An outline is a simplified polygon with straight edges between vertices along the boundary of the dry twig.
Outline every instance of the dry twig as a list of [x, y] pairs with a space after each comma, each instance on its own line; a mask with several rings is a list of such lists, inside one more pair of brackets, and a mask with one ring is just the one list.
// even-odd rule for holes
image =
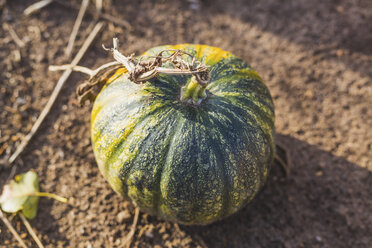
[[[121, 26], [127, 29], [128, 30], [132, 30], [132, 25], [131, 27], [130, 23], [125, 20], [118, 17], [92, 10], [88, 9], [87, 12], [90, 15], [94, 17], [98, 17]], [[57, 0], [53, 0], [57, 3], [63, 6], [77, 10], [79, 10], [79, 8], [68, 1]]]
[[18, 213], [18, 214], [20, 217], [26, 228], [36, 243], [39, 248], [44, 248], [43, 244], [42, 243], [35, 233], [27, 219], [26, 219], [22, 213]]
[[[127, 29], [128, 30], [132, 30], [132, 26], [125, 20], [118, 17], [103, 13], [102, 12], [102, 4], [100, 8], [100, 6], [98, 2], [101, 0], [97, 0], [96, 3], [96, 11], [93, 11], [88, 9], [87, 13], [92, 16], [95, 17], [99, 16], [98, 17], [121, 26]], [[35, 5], [40, 4], [40, 6], [36, 6], [36, 9], [27, 14], [26, 13], [24, 14], [29, 15], [53, 2], [57, 3], [63, 6], [77, 10], [81, 9], [67, 1], [57, 0], [42, 0], [42, 1], [35, 3]], [[33, 9], [34, 7], [31, 8], [31, 4], [25, 11], [30, 8]], [[43, 6], [41, 3], [43, 2], [48, 2], [47, 4], [43, 3]]]
[[284, 172], [287, 179], [290, 177], [291, 171], [292, 166], [293, 168], [292, 160], [291, 156], [289, 152], [290, 150], [282, 141], [279, 135], [276, 138], [276, 152], [274, 156], [274, 161], [281, 167]]
[[118, 18], [118, 17], [103, 13], [99, 13], [99, 17], [108, 21], [116, 24], [122, 26], [128, 30], [132, 30], [132, 26], [126, 20]]
[[89, 0], [82, 0], [82, 3], [77, 17], [72, 30], [67, 47], [66, 46], [65, 55], [69, 57], [72, 51], [75, 40], [80, 26], [87, 8], [89, 3]]
[[131, 227], [130, 231], [126, 237], [123, 243], [123, 247], [130, 247], [131, 242], [133, 237], [135, 233], [138, 220], [139, 214], [139, 208], [136, 207], [135, 212], [133, 223]]
[[71, 70], [76, 71], [84, 73], [91, 76], [92, 75], [94, 71], [86, 67], [75, 65], [77, 66], [73, 66], [70, 64], [67, 64], [63, 65], [51, 65], [47, 68], [51, 71], [59, 71], [64, 70], [62, 71], [69, 69], [73, 69]]
[[24, 15], [28, 16], [29, 15], [45, 7], [54, 1], [52, 0], [43, 0], [38, 2], [37, 2], [31, 5], [24, 10]]
[[194, 236], [200, 244], [201, 247], [204, 248], [208, 248], [208, 246], [207, 245], [201, 237], [202, 236], [197, 235], [199, 234], [194, 234]]
[[9, 221], [3, 213], [1, 209], [0, 210], [0, 217], [6, 226], [10, 231], [19, 243], [23, 248], [27, 248], [26, 244], [24, 242], [17, 232], [13, 227]]
[[115, 61], [103, 65], [96, 69], [97, 70], [92, 70], [86, 67], [80, 66], [73, 66], [69, 64], [57, 66], [53, 65], [49, 66], [49, 71], [55, 71], [71, 69], [74, 71], [82, 72], [90, 76], [90, 79], [82, 84], [79, 85], [77, 89], [77, 94], [79, 98], [80, 105], [84, 105], [85, 101], [88, 100], [92, 103], [97, 95], [93, 93], [95, 87], [99, 92], [104, 85], [106, 80], [109, 76], [111, 74], [118, 69], [122, 67], [121, 63]]
[[96, 8], [99, 13], [103, 12], [102, 11], [102, 8], [103, 4], [102, 0], [96, 0], [95, 3]]
[[4, 25], [4, 29], [8, 30], [11, 37], [16, 44], [21, 48], [22, 48], [26, 45], [25, 44], [19, 37], [16, 33], [14, 29], [13, 29], [11, 25], [9, 25], [6, 23], [2, 24]]
[[[12, 164], [15, 160], [23, 151], [33, 136], [37, 131], [45, 118], [48, 114], [56, 99], [62, 87], [72, 72], [72, 68], [68, 68], [70, 69], [65, 70], [55, 87], [46, 105], [42, 111], [40, 115], [28, 134], [24, 138], [21, 143], [17, 148], [8, 161], [8, 165]], [[104, 24], [102, 21], [96, 24], [93, 30], [89, 35], [79, 51], [71, 63], [72, 66], [76, 66], [81, 59], [96, 36], [101, 29]]]
[[120, 63], [115, 61], [113, 62], [112, 62], [105, 64], [94, 70], [92, 70], [86, 67], [75, 65], [77, 66], [72, 66], [71, 64], [59, 65], [50, 65], [48, 69], [51, 71], [57, 71], [69, 69], [71, 68], [74, 71], [81, 72], [90, 76], [91, 79], [94, 79], [102, 75], [101, 72], [108, 68], [119, 66], [122, 64]]

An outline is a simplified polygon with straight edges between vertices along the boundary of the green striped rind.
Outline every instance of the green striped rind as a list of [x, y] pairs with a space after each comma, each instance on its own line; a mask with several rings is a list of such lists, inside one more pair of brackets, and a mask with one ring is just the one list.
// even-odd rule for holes
[[207, 87], [207, 97], [201, 105], [196, 107], [183, 104], [179, 100], [181, 87], [190, 80], [190, 76], [166, 76], [162, 75], [143, 84], [136, 84], [130, 81], [125, 74], [106, 86], [101, 92], [95, 101], [92, 113], [92, 143], [99, 168], [114, 190], [133, 202], [148, 213], [185, 224], [206, 224], [230, 215], [246, 204], [254, 197], [265, 182], [274, 154], [274, 107], [268, 90], [256, 72], [251, 69], [245, 62], [231, 54], [220, 49], [208, 46], [183, 44], [184, 45], [158, 47], [147, 51], [145, 55], [155, 55], [165, 49], [182, 49], [192, 54], [210, 67], [211, 82]]

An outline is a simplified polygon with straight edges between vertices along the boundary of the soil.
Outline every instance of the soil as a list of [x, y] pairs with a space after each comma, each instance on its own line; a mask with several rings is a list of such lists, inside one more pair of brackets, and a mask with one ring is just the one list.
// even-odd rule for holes
[[[129, 22], [131, 29], [112, 24], [107, 24], [84, 57], [80, 65], [95, 68], [112, 60], [111, 55], [102, 49], [101, 44], [111, 46], [113, 36], [120, 39], [120, 51], [125, 54], [139, 54], [156, 45], [183, 43], [201, 43], [220, 47], [242, 57], [256, 69], [266, 82], [272, 94], [276, 109], [276, 128], [278, 140], [287, 147], [292, 162], [291, 175], [287, 180], [279, 167], [274, 166], [264, 189], [248, 206], [229, 218], [207, 226], [181, 226], [141, 213], [131, 247], [301, 247], [372, 247], [372, 2], [368, 0], [321, 0], [211, 1], [107, 1], [103, 2], [105, 12]], [[98, 171], [90, 143], [90, 106], [79, 108], [75, 92], [76, 87], [86, 79], [85, 75], [74, 73], [66, 83], [51, 112], [25, 151], [15, 162], [16, 174], [34, 169], [40, 177], [41, 190], [70, 198], [67, 205], [48, 199], [41, 198], [37, 217], [30, 222], [46, 247], [121, 247], [133, 221], [134, 207], [113, 192]], [[48, 71], [48, 66], [67, 63], [72, 60], [63, 56], [78, 11], [55, 3], [28, 17], [23, 16], [23, 10], [35, 1], [10, 0], [1, 6], [0, 53], [0, 159], [7, 159], [27, 133], [46, 103], [61, 73]], [[74, 49], [75, 54], [92, 28], [93, 17], [85, 16]], [[18, 243], [1, 222], [0, 247], [17, 247]], [[30, 248], [36, 246], [17, 217], [7, 216]], [[12, 169], [2, 166], [0, 172], [0, 186], [5, 183]], [[20, 48], [14, 41], [7, 26], [12, 27], [26, 46]], [[70, 1], [79, 7], [80, 1]]]

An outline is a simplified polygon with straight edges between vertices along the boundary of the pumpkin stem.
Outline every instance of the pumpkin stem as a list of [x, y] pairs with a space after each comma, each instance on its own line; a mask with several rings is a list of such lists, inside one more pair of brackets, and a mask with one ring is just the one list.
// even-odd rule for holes
[[200, 104], [207, 96], [205, 90], [207, 84], [200, 84], [197, 79], [194, 75], [189, 82], [184, 86], [181, 89], [181, 95], [180, 100], [183, 102], [196, 105], [200, 105]]

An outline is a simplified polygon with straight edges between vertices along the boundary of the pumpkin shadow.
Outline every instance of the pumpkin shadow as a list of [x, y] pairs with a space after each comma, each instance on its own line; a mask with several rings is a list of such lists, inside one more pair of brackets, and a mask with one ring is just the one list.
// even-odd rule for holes
[[286, 179], [281, 168], [274, 165], [265, 187], [250, 204], [231, 217], [207, 226], [182, 226], [181, 228], [192, 236], [202, 239], [208, 247], [354, 247], [358, 246], [365, 247], [372, 241], [368, 232], [372, 225], [370, 214], [370, 204], [368, 200], [372, 194], [372, 172], [348, 161], [343, 158], [331, 154], [305, 142], [292, 137], [278, 135], [277, 138], [290, 149], [291, 158], [293, 163], [290, 177]]

